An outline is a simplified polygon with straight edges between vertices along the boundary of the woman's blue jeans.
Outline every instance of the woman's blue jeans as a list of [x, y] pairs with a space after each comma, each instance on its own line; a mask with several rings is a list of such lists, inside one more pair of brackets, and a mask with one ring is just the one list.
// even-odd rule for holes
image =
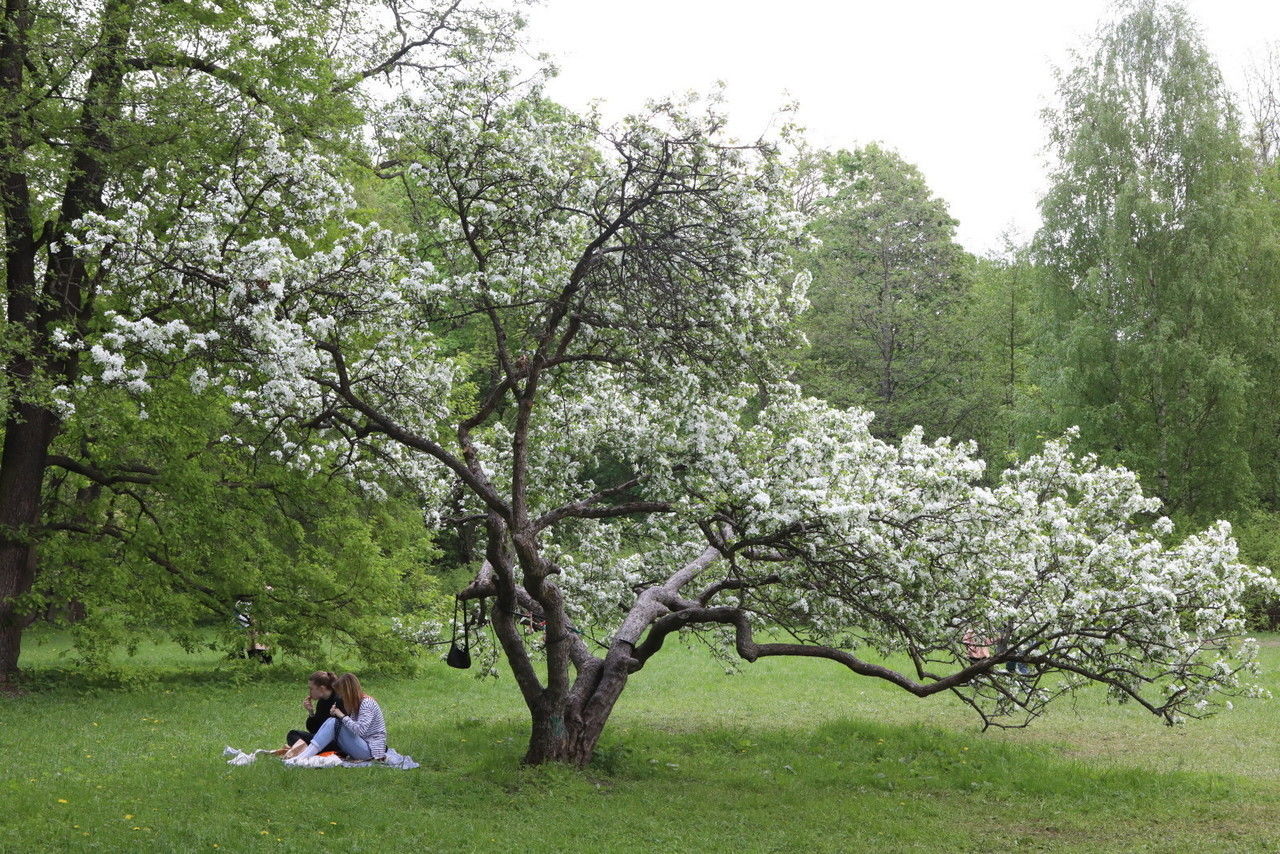
[[368, 744], [365, 740], [351, 731], [348, 727], [342, 726], [339, 720], [331, 717], [321, 725], [320, 729], [314, 734], [309, 745], [297, 758], [309, 758], [331, 748], [336, 741], [336, 748], [355, 760], [372, 760], [372, 753]]

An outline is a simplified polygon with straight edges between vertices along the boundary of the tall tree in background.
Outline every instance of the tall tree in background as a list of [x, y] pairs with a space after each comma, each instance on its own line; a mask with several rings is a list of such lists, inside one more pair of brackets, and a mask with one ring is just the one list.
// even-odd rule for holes
[[1269, 46], [1261, 60], [1255, 63], [1247, 72], [1245, 97], [1248, 122], [1249, 139], [1259, 166], [1264, 168], [1275, 163], [1280, 154], [1280, 43]]
[[1029, 444], [1026, 425], [1035, 390], [1031, 383], [1031, 372], [1038, 319], [1034, 310], [1036, 269], [1025, 246], [1019, 246], [1011, 236], [1006, 234], [1002, 251], [978, 259], [972, 280], [968, 322], [976, 360], [976, 374], [971, 395], [983, 417], [972, 419], [973, 432], [962, 437], [977, 440], [984, 457], [993, 464], [1011, 461]]
[[[141, 304], [138, 277], [109, 263], [115, 240], [87, 247], [81, 239], [88, 222], [161, 232], [212, 185], [224, 180], [234, 184], [246, 162], [279, 156], [282, 146], [347, 147], [363, 119], [362, 82], [405, 69], [428, 75], [466, 61], [465, 47], [474, 38], [501, 39], [508, 16], [463, 10], [456, 0], [354, 4], [333, 0], [295, 0], [183, 3], [164, 0], [8, 0], [0, 11], [0, 211], [3, 215], [4, 318], [0, 325], [0, 417], [4, 423], [0, 460], [0, 685], [16, 670], [22, 629], [32, 616], [29, 595], [38, 571], [36, 546], [46, 535], [41, 512], [51, 468], [85, 478], [84, 454], [67, 469], [56, 458], [80, 454], [78, 446], [51, 456], [50, 448], [78, 407], [93, 404], [82, 392], [87, 381], [102, 380], [137, 396], [151, 390], [146, 366], [120, 371], [100, 343], [113, 335], [165, 338], [184, 329], [181, 304]], [[261, 187], [238, 235], [262, 226], [261, 240], [298, 240], [295, 226], [306, 214], [280, 212], [295, 201], [286, 186]], [[135, 460], [95, 460], [94, 468], [117, 485], [142, 475]], [[159, 194], [173, 203], [142, 223], [143, 199]], [[186, 355], [199, 354], [217, 335], [193, 343]], [[269, 288], [271, 271], [262, 271], [256, 287]], [[262, 126], [274, 129], [266, 148]]]
[[[1246, 92], [1250, 142], [1257, 170], [1257, 204], [1258, 224], [1249, 242], [1248, 274], [1261, 303], [1280, 307], [1280, 44], [1272, 46], [1249, 74]], [[1252, 417], [1250, 424], [1255, 476], [1258, 483], [1258, 496], [1264, 509], [1280, 511], [1280, 415], [1280, 350], [1271, 345], [1280, 334], [1276, 326], [1280, 318], [1273, 313], [1263, 317], [1255, 387], [1251, 396]], [[1277, 552], [1271, 548], [1266, 555], [1266, 560], [1273, 560]]]
[[855, 151], [835, 154], [826, 163], [827, 196], [817, 203], [812, 231], [821, 244], [801, 260], [812, 271], [811, 306], [803, 324], [812, 346], [798, 374], [806, 390], [841, 406], [860, 405], [875, 411], [874, 433], [880, 436], [899, 436], [918, 423], [931, 435], [957, 434], [971, 414], [965, 392], [963, 324], [957, 322], [964, 309], [968, 258], [954, 240], [956, 221], [949, 215], [945, 203], [931, 192], [919, 170], [891, 150], [872, 144]]
[[1247, 503], [1255, 485], [1247, 447], [1248, 398], [1261, 327], [1273, 309], [1242, 274], [1251, 219], [1253, 168], [1222, 78], [1192, 21], [1180, 7], [1141, 0], [1120, 5], [1116, 20], [1101, 27], [1092, 52], [1059, 79], [1060, 106], [1047, 114], [1056, 163], [1042, 208], [1043, 226], [1037, 238], [1038, 255], [1046, 268], [1045, 291], [1050, 316], [1042, 377], [1051, 429], [1080, 424], [1084, 443], [1138, 470], [1170, 507], [1209, 513]]

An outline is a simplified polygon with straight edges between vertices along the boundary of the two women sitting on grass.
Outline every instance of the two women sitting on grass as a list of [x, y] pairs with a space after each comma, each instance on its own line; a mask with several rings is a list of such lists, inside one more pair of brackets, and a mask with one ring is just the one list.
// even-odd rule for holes
[[[387, 735], [383, 713], [376, 700], [364, 693], [355, 674], [347, 673], [335, 678], [331, 673], [322, 671], [311, 675], [309, 682], [310, 692], [303, 706], [311, 714], [307, 720], [308, 732], [294, 731], [289, 732], [290, 746], [283, 755], [283, 759], [306, 759], [333, 748], [353, 760], [383, 760], [386, 756]], [[311, 700], [316, 700], [315, 712], [311, 707]]]

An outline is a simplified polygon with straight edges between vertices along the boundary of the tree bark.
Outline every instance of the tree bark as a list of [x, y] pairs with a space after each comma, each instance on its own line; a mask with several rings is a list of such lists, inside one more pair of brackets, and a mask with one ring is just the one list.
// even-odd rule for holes
[[580, 670], [575, 690], [569, 692], [564, 702], [532, 710], [532, 723], [529, 745], [523, 763], [536, 765], [551, 762], [559, 762], [580, 768], [590, 764], [600, 737], [636, 663], [630, 654], [631, 644], [616, 640], [605, 662], [595, 661], [593, 667]]
[[21, 405], [16, 407], [6, 426], [3, 450], [0, 454], [0, 685], [11, 681], [17, 671], [22, 632], [33, 619], [18, 607], [20, 597], [30, 591], [36, 575], [36, 553], [33, 543], [33, 528], [38, 522], [45, 453], [56, 427], [52, 414], [35, 406]]
[[[6, 114], [5, 164], [0, 165], [0, 184], [3, 194], [8, 322], [30, 333], [29, 349], [12, 357], [4, 368], [14, 382], [0, 458], [0, 683], [10, 682], [16, 674], [22, 632], [31, 619], [21, 611], [19, 598], [31, 590], [36, 572], [35, 538], [39, 528], [41, 496], [48, 451], [60, 425], [56, 412], [26, 399], [24, 385], [39, 371], [71, 383], [79, 370], [75, 353], [59, 354], [50, 337], [54, 326], [68, 320], [84, 324], [86, 268], [63, 237], [63, 229], [89, 212], [101, 211], [108, 170], [104, 159], [112, 148], [107, 128], [122, 113], [120, 96], [126, 67], [121, 58], [131, 26], [134, 0], [111, 0], [102, 12], [104, 36], [90, 72], [78, 125], [79, 142], [71, 158], [59, 218], [60, 226], [48, 242], [51, 248], [40, 294], [36, 288], [37, 254], [41, 249], [34, 236], [29, 183], [13, 154], [23, 148], [22, 115]], [[0, 88], [15, 103], [21, 103], [30, 13], [24, 0], [8, 0], [0, 40]]]
[[[31, 525], [37, 518], [49, 426], [44, 412], [11, 398], [0, 456], [0, 686], [9, 681], [16, 670], [22, 630], [28, 622], [17, 610], [15, 598], [28, 591], [34, 579], [34, 551], [30, 548]], [[10, 166], [24, 145], [20, 114], [15, 110], [2, 116], [6, 128], [0, 181], [4, 213], [7, 322], [28, 327], [36, 317], [35, 239], [30, 214], [30, 197], [26, 174]], [[7, 0], [0, 41], [0, 83], [10, 104], [20, 103], [30, 15], [26, 0]], [[18, 383], [31, 377], [34, 365], [29, 355], [19, 352], [4, 365], [6, 373]]]
[[550, 762], [560, 762], [580, 769], [589, 765], [594, 755], [595, 750], [608, 716], [589, 719], [578, 716], [568, 715], [561, 709], [555, 712], [533, 715], [530, 740], [523, 762], [530, 765], [538, 765]]

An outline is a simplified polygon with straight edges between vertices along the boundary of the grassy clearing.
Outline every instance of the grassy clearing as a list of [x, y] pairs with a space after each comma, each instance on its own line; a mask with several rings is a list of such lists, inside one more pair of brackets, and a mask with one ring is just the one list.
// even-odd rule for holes
[[[227, 767], [219, 755], [223, 745], [271, 746], [301, 720], [303, 662], [245, 671], [209, 656], [187, 657], [168, 647], [148, 647], [121, 672], [133, 682], [125, 689], [62, 671], [59, 638], [51, 637], [23, 657], [34, 677], [31, 695], [0, 702], [0, 743], [8, 760], [0, 771], [0, 851], [124, 850], [157, 851], [613, 851], [631, 850], [854, 851], [861, 850], [1280, 851], [1280, 701], [1241, 703], [1231, 714], [1171, 731], [1143, 712], [1086, 699], [1022, 731], [982, 734], [964, 709], [942, 697], [923, 701], [820, 662], [765, 660], [729, 678], [700, 651], [673, 646], [635, 678], [602, 742], [600, 760], [589, 772], [518, 767], [525, 740], [524, 719], [509, 678], [487, 683], [432, 663], [416, 678], [368, 677], [366, 683], [388, 712], [392, 745], [423, 762], [419, 771], [287, 769], [268, 759], [246, 768]], [[1280, 695], [1280, 644], [1263, 649], [1269, 686]]]

